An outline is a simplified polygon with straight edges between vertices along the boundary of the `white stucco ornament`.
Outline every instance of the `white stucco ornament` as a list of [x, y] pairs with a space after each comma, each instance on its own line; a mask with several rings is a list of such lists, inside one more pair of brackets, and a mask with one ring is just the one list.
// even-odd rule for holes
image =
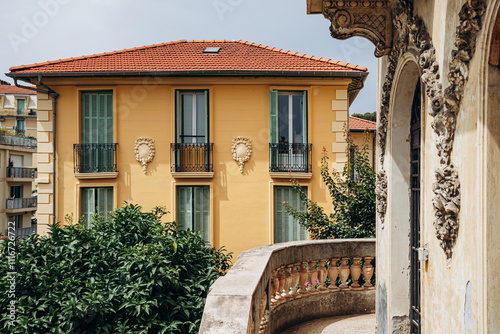
[[154, 140], [152, 138], [142, 137], [136, 138], [134, 151], [136, 159], [142, 165], [143, 171], [146, 175], [147, 171], [147, 164], [151, 162], [154, 158], [155, 152]]
[[245, 137], [241, 137], [239, 136], [232, 139], [232, 155], [234, 160], [238, 163], [241, 174], [243, 172], [244, 163], [250, 159], [252, 151], [251, 139]]

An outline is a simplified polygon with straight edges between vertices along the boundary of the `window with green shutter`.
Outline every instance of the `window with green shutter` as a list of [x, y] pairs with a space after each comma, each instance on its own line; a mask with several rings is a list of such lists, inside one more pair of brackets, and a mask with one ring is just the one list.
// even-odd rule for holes
[[[287, 213], [282, 203], [286, 201], [295, 209], [300, 212], [304, 212], [308, 209], [300, 200], [299, 195], [289, 186], [276, 186], [274, 189], [274, 242], [277, 243], [291, 241], [308, 240], [308, 235], [307, 230], [302, 226]], [[303, 191], [307, 192], [307, 187], [303, 187]]]
[[24, 115], [25, 113], [25, 99], [17, 99], [17, 114], [20, 115]]
[[188, 143], [192, 144], [199, 143], [208, 143], [208, 90], [198, 91], [186, 91], [178, 90], [176, 93], [176, 131], [177, 143]]
[[177, 221], [180, 229], [189, 229], [200, 232], [204, 240], [208, 243], [210, 242], [210, 186], [177, 186]]
[[86, 187], [81, 189], [81, 209], [82, 215], [85, 219], [89, 227], [91, 227], [93, 223], [92, 218], [94, 213], [98, 214], [106, 219], [108, 218], [109, 212], [113, 210], [113, 187]]
[[79, 144], [79, 151], [78, 153], [81, 166], [79, 166], [79, 172], [87, 173], [102, 172], [114, 172], [116, 168], [115, 154], [116, 146], [113, 142], [113, 91], [88, 91], [82, 93], [82, 113], [81, 144]]

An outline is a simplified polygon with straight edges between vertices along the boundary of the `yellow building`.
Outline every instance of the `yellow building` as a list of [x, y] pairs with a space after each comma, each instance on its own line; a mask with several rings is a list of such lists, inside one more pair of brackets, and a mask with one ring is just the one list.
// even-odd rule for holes
[[20, 236], [25, 236], [36, 232], [36, 225], [32, 223], [37, 205], [37, 198], [32, 196], [36, 174], [36, 111], [37, 105], [36, 92], [9, 85], [2, 81], [0, 85], [0, 207], [0, 233], [5, 236], [10, 232]]
[[[35, 84], [47, 93], [38, 93], [38, 199], [39, 232], [43, 233], [52, 220], [63, 221], [64, 215], [85, 216], [91, 222], [91, 213], [97, 209], [103, 215], [125, 201], [140, 204], [146, 209], [165, 204], [170, 213], [166, 219], [178, 221], [182, 227], [200, 230], [204, 238], [216, 247], [224, 246], [237, 255], [243, 250], [270, 243], [308, 238], [306, 232], [283, 211], [282, 201], [287, 200], [298, 208], [297, 196], [291, 189], [290, 174], [299, 179], [313, 200], [327, 208], [331, 207], [330, 197], [320, 178], [320, 158], [323, 147], [332, 148], [331, 160], [337, 168], [347, 161], [342, 129], [348, 118], [348, 109], [367, 75], [366, 68], [241, 41], [177, 41], [163, 44], [11, 68], [10, 77]], [[58, 162], [53, 166], [53, 149]]]
[[377, 159], [374, 158], [376, 153], [375, 146], [376, 122], [374, 122], [356, 117], [352, 116], [349, 116], [349, 130], [351, 138], [356, 146], [361, 147], [366, 143], [367, 147], [368, 157], [371, 165], [373, 166], [373, 162]]

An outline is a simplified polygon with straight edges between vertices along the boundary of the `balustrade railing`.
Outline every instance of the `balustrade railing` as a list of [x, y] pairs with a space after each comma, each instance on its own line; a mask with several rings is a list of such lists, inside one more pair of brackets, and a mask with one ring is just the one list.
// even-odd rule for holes
[[171, 159], [172, 163], [171, 170], [173, 172], [213, 172], [213, 143], [171, 143]]
[[37, 139], [33, 138], [27, 137], [14, 136], [2, 133], [1, 135], [0, 133], [0, 145], [18, 146], [32, 148], [36, 148], [37, 146]]
[[[26, 238], [30, 236], [32, 234], [36, 234], [37, 232], [37, 225], [32, 225], [31, 227], [21, 228], [16, 228], [14, 233], [17, 238]], [[8, 236], [9, 234], [9, 229], [5, 230], [5, 235]]]
[[37, 204], [37, 198], [35, 197], [31, 197], [27, 198], [7, 198], [6, 201], [6, 209], [19, 209], [32, 208], [36, 208]]
[[269, 143], [270, 153], [270, 172], [299, 172], [310, 173], [312, 169], [312, 144], [296, 143]]
[[375, 294], [374, 287], [375, 239], [340, 239], [311, 241], [292, 242], [260, 247], [242, 253], [233, 267], [225, 276], [218, 279], [211, 288], [206, 304], [199, 333], [253, 333], [266, 334], [279, 332], [296, 324], [317, 318], [349, 314], [373, 313], [375, 309]]
[[37, 169], [35, 168], [19, 167], [7, 167], [6, 173], [6, 177], [9, 178], [30, 178], [32, 179], [37, 177]]

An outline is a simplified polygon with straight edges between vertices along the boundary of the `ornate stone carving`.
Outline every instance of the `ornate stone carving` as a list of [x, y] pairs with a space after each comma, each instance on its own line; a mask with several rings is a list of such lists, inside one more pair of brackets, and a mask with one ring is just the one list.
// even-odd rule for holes
[[346, 39], [355, 36], [361, 36], [366, 38], [376, 45], [375, 55], [378, 57], [388, 54], [391, 50], [392, 44], [392, 22], [390, 4], [390, 0], [362, 0], [336, 1], [323, 1], [323, 14], [331, 23], [330, 31], [333, 38], [342, 39]]
[[387, 176], [385, 170], [381, 169], [377, 174], [377, 182], [375, 191], [376, 195], [377, 205], [376, 210], [381, 222], [383, 228], [387, 206]]
[[146, 175], [147, 171], [147, 164], [151, 162], [155, 155], [155, 148], [154, 141], [152, 138], [140, 137], [136, 139], [135, 144], [134, 151], [136, 159], [142, 165], [143, 171]]
[[252, 151], [251, 139], [244, 137], [235, 137], [232, 141], [232, 156], [234, 160], [238, 163], [241, 174], [243, 171], [244, 163], [250, 159]]

